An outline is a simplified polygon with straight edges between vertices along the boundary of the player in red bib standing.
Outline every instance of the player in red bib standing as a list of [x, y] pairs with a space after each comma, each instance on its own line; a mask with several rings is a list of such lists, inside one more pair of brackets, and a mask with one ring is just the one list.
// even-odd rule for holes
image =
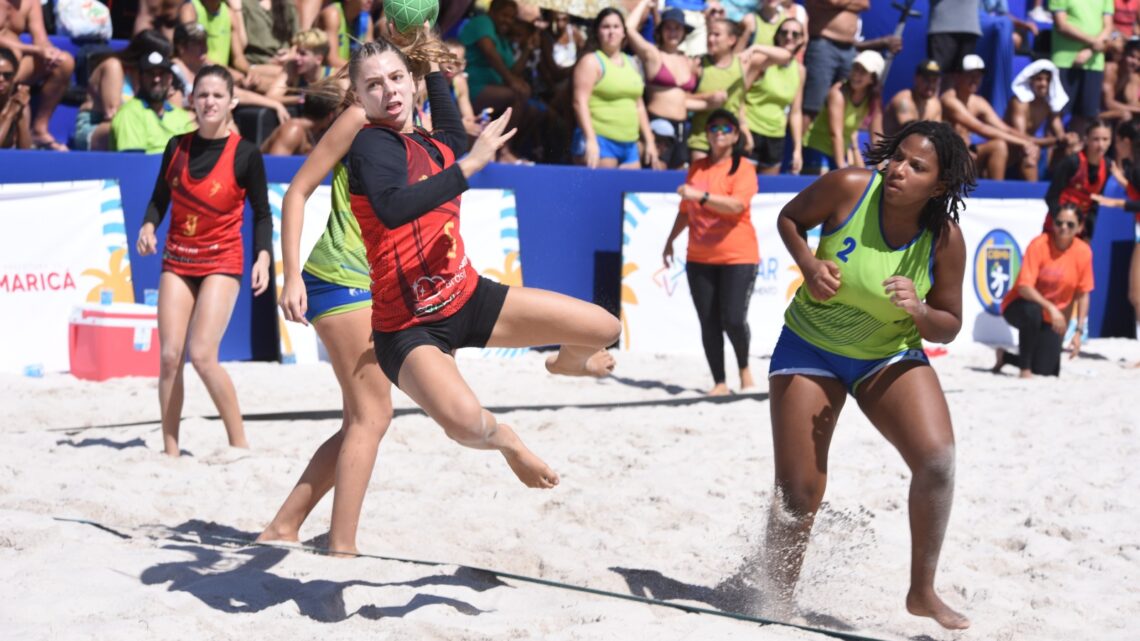
[[136, 244], [141, 256], [157, 252], [155, 229], [171, 204], [172, 218], [164, 250], [158, 302], [158, 324], [161, 352], [159, 391], [165, 454], [176, 457], [180, 454], [178, 440], [184, 390], [183, 371], [186, 352], [217, 408], [225, 426], [230, 446], [248, 448], [234, 386], [218, 359], [219, 346], [237, 299], [245, 261], [241, 230], [245, 199], [249, 200], [255, 216], [255, 258], [251, 281], [255, 296], [268, 289], [272, 227], [263, 161], [257, 146], [230, 131], [231, 112], [237, 101], [233, 98], [233, 80], [225, 68], [211, 64], [197, 73], [191, 98], [200, 128], [195, 132], [172, 138], [165, 150], [159, 174]]
[[382, 39], [362, 45], [349, 62], [350, 83], [370, 123], [356, 135], [346, 159], [352, 209], [359, 222], [370, 265], [373, 303], [372, 324], [377, 359], [384, 373], [441, 425], [449, 437], [468, 448], [499, 450], [520, 480], [529, 487], [550, 488], [558, 483], [558, 474], [525, 447], [513, 430], [484, 409], [459, 373], [452, 353], [460, 347], [515, 347], [561, 345], [559, 352], [545, 363], [550, 373], [606, 377], [615, 362], [605, 349], [620, 336], [620, 321], [598, 306], [553, 292], [523, 287], [510, 287], [479, 277], [466, 256], [460, 230], [460, 195], [468, 188], [467, 179], [483, 168], [515, 133], [504, 132], [511, 111], [487, 125], [466, 156], [457, 161], [455, 156], [465, 150], [467, 135], [444, 78], [436, 71], [425, 78], [436, 131], [432, 133], [413, 127], [415, 80], [411, 68], [427, 66], [424, 60], [410, 61], [403, 51]]

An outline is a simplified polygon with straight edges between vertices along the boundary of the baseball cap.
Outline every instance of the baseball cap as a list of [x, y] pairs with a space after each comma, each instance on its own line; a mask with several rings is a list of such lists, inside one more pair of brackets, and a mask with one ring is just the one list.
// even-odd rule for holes
[[853, 60], [853, 64], [858, 64], [870, 73], [881, 79], [885, 66], [885, 62], [881, 54], [873, 50], [864, 50], [857, 55]]
[[929, 75], [942, 75], [942, 69], [937, 61], [928, 58], [921, 61], [917, 66], [915, 72], [916, 74]]
[[976, 54], [967, 54], [962, 60], [961, 67], [964, 72], [985, 70], [986, 66], [983, 58]]
[[672, 139], [676, 138], [676, 131], [671, 123], [661, 118], [655, 118], [650, 122], [651, 128], [656, 138], [666, 137]]
[[160, 68], [170, 71], [172, 67], [171, 61], [159, 51], [152, 51], [140, 59], [139, 64], [140, 71], [147, 71]]

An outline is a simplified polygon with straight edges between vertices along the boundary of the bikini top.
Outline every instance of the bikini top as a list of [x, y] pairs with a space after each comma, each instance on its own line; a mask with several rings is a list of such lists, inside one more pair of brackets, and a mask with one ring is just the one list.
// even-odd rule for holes
[[649, 84], [660, 87], [669, 88], [678, 87], [687, 92], [692, 93], [696, 88], [698, 83], [698, 79], [696, 75], [692, 75], [688, 81], [683, 85], [679, 85], [675, 78], [666, 65], [662, 62], [661, 66], [653, 78], [649, 80]]

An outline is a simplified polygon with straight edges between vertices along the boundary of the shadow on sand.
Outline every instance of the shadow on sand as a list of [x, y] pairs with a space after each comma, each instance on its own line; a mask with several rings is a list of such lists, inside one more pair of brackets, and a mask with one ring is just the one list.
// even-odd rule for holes
[[68, 446], [77, 448], [94, 447], [106, 447], [118, 450], [122, 450], [137, 447], [147, 448], [144, 441], [141, 437], [137, 437], [128, 441], [119, 442], [104, 438], [87, 438], [77, 441], [73, 439], [65, 439], [56, 441], [56, 445]]
[[405, 603], [398, 605], [365, 605], [350, 613], [345, 605], [344, 592], [351, 587], [391, 587], [460, 586], [479, 592], [506, 585], [492, 575], [466, 568], [401, 582], [373, 582], [361, 580], [335, 581], [320, 579], [305, 580], [280, 576], [271, 570], [291, 552], [285, 548], [260, 546], [219, 549], [214, 544], [233, 544], [229, 539], [255, 540], [256, 534], [221, 525], [193, 520], [169, 529], [170, 533], [197, 536], [206, 543], [168, 543], [162, 549], [184, 552], [194, 556], [191, 560], [160, 563], [144, 570], [139, 577], [144, 585], [167, 585], [167, 591], [188, 593], [215, 610], [227, 613], [250, 613], [293, 602], [301, 615], [320, 622], [335, 623], [357, 615], [370, 619], [401, 617], [425, 606], [446, 605], [465, 615], [478, 615], [484, 611], [462, 600], [419, 592]]

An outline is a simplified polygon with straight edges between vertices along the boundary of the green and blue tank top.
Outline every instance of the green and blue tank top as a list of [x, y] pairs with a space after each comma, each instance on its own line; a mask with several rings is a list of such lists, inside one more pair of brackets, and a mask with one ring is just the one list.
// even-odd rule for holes
[[641, 97], [644, 90], [644, 80], [633, 60], [628, 54], [621, 53], [622, 64], [618, 64], [598, 50], [595, 55], [602, 69], [602, 76], [595, 85], [588, 100], [589, 113], [595, 134], [617, 142], [636, 142], [639, 136], [639, 121], [637, 107], [637, 99]]
[[207, 59], [212, 63], [229, 67], [231, 59], [232, 25], [230, 8], [225, 1], [221, 2], [217, 13], [211, 14], [201, 0], [192, 0], [198, 23], [204, 27], [206, 33]]
[[909, 349], [922, 349], [921, 338], [914, 320], [907, 312], [890, 301], [882, 282], [893, 275], [901, 275], [913, 280], [918, 298], [924, 299], [932, 287], [934, 235], [925, 228], [903, 247], [891, 247], [883, 235], [881, 213], [883, 178], [875, 172], [859, 202], [845, 221], [835, 229], [823, 231], [816, 253], [818, 259], [834, 262], [840, 268], [840, 286], [835, 296], [822, 303], [812, 298], [806, 286], [801, 285], [785, 314], [785, 323], [789, 329], [818, 348], [850, 358], [863, 359], [883, 359]]
[[[700, 81], [695, 93], [704, 94], [723, 90], [728, 95], [723, 108], [737, 115], [744, 98], [744, 74], [740, 58], [734, 55], [731, 64], [726, 68], [717, 67], [706, 55], [703, 63]], [[705, 127], [712, 110], [695, 112], [691, 118], [691, 133], [688, 140], [688, 146], [693, 149], [704, 151], [709, 149]]]
[[368, 290], [371, 284], [368, 261], [359, 225], [351, 209], [347, 170], [341, 162], [334, 167], [332, 185], [332, 210], [324, 232], [315, 245], [304, 267], [305, 271], [325, 281], [351, 288]]
[[790, 107], [799, 90], [801, 82], [799, 62], [794, 59], [785, 66], [773, 65], [768, 67], [762, 76], [755, 81], [745, 95], [745, 115], [750, 131], [772, 138], [784, 138], [786, 132]]
[[[825, 99], [822, 109], [812, 122], [806, 134], [804, 146], [821, 152], [830, 157], [833, 153], [829, 115], [829, 108]], [[871, 102], [869, 94], [861, 103], [855, 104], [849, 92], [844, 88], [843, 141], [845, 149], [849, 144], [853, 134], [859, 129], [869, 112]]]

